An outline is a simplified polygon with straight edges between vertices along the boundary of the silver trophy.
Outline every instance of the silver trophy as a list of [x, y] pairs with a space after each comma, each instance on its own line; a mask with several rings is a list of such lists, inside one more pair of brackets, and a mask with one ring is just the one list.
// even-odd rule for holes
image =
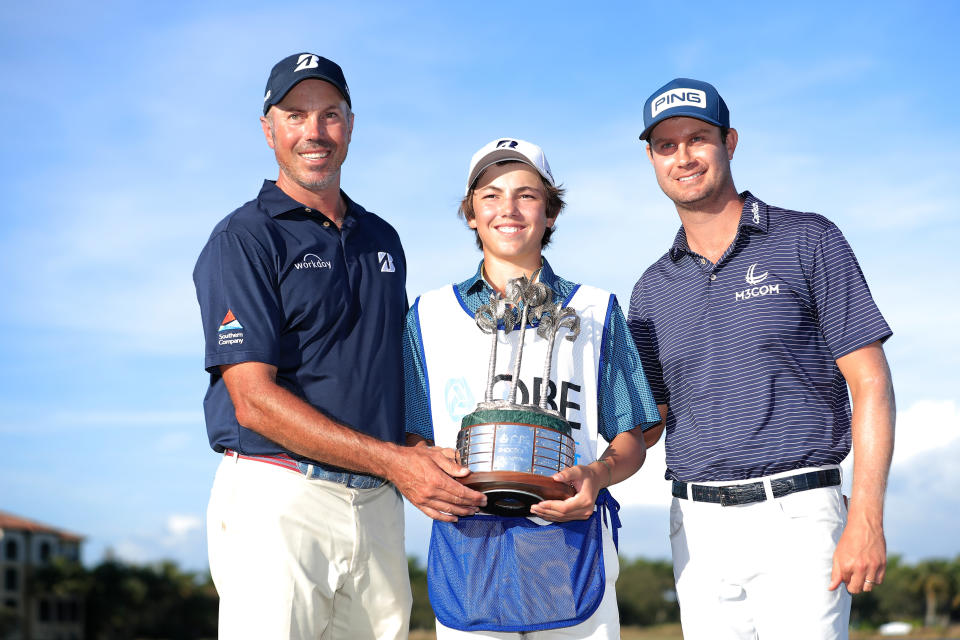
[[[547, 408], [552, 358], [555, 342], [561, 330], [566, 329], [565, 340], [574, 341], [580, 333], [580, 320], [574, 309], [553, 302], [553, 292], [546, 284], [531, 281], [525, 276], [508, 281], [503, 296], [493, 291], [489, 303], [480, 307], [475, 315], [477, 326], [492, 337], [485, 397], [473, 412], [463, 417], [457, 440], [457, 450], [460, 462], [471, 470], [471, 474], [460, 480], [466, 486], [486, 494], [488, 499], [485, 511], [506, 516], [527, 516], [530, 506], [543, 500], [567, 498], [575, 494], [572, 486], [554, 481], [551, 476], [575, 463], [575, 447], [570, 425], [559, 412]], [[517, 404], [516, 397], [528, 319], [537, 325], [537, 334], [548, 341], [538, 405]], [[507, 336], [518, 327], [519, 333], [517, 346], [513, 359], [509, 393], [507, 400], [493, 400], [493, 389], [496, 378], [498, 339], [501, 329]]]

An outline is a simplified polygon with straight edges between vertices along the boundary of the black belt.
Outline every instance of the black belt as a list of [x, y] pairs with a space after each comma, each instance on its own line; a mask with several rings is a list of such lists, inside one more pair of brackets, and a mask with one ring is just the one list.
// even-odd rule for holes
[[[674, 480], [672, 484], [672, 496], [679, 498], [702, 502], [718, 503], [724, 506], [748, 504], [766, 500], [763, 482], [720, 486], [713, 486], [685, 483]], [[799, 491], [841, 485], [840, 469], [831, 468], [770, 480], [773, 498], [779, 498]], [[688, 497], [688, 485], [691, 493]]]

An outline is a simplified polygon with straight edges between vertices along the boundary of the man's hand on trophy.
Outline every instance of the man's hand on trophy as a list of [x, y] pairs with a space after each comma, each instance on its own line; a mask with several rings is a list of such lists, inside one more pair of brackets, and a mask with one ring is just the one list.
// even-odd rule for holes
[[553, 480], [573, 486], [577, 493], [573, 496], [565, 500], [546, 500], [530, 507], [531, 514], [549, 521], [561, 522], [575, 520], [584, 520], [590, 517], [593, 513], [598, 493], [605, 486], [609, 475], [605, 465], [595, 463], [590, 465], [580, 465], [566, 468], [552, 476]]
[[454, 450], [430, 446], [424, 440], [416, 445], [401, 448], [402, 455], [397, 457], [387, 477], [411, 503], [431, 518], [449, 522], [457, 521], [457, 516], [470, 516], [476, 514], [479, 508], [486, 505], [486, 496], [465, 486], [453, 478], [468, 476], [470, 471], [456, 462]]

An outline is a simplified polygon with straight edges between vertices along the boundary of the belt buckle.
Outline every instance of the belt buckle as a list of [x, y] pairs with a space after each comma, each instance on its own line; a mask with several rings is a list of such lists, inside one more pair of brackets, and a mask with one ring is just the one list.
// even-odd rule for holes
[[719, 491], [719, 499], [721, 506], [726, 506], [733, 505], [738, 503], [731, 494], [728, 487], [718, 487]]

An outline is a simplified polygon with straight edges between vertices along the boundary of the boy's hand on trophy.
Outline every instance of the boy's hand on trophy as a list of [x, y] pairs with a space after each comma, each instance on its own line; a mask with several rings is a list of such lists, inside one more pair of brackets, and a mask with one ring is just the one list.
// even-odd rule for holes
[[549, 521], [560, 522], [575, 520], [584, 520], [590, 517], [593, 513], [597, 496], [607, 478], [607, 471], [602, 465], [592, 464], [569, 467], [553, 475], [553, 480], [573, 486], [577, 493], [573, 496], [565, 500], [551, 500], [543, 501], [531, 507], [531, 514]]

